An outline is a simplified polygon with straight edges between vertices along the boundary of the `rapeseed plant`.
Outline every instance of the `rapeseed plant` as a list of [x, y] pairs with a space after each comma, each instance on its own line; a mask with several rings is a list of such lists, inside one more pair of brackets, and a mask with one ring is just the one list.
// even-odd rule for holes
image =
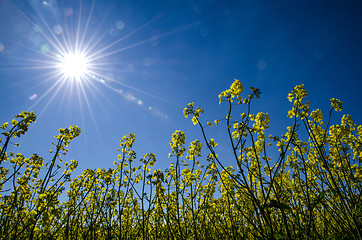
[[[303, 85], [296, 86], [287, 97], [293, 106], [287, 115], [293, 123], [281, 137], [266, 134], [269, 128], [270, 117], [266, 112], [253, 113], [251, 107], [253, 100], [260, 99], [261, 91], [252, 87], [250, 94], [243, 96], [244, 87], [238, 79], [233, 84], [219, 95], [219, 103], [227, 105], [227, 115], [214, 121], [202, 121], [203, 109], [194, 107], [194, 103], [190, 103], [184, 110], [185, 117], [191, 116], [192, 123], [200, 128], [202, 140], [193, 140], [187, 148], [185, 132], [178, 130], [174, 132], [169, 143], [171, 150], [169, 154], [171, 161], [169, 168], [163, 171], [159, 169], [152, 170], [158, 158], [152, 153], [146, 154], [136, 162], [137, 156], [133, 148], [136, 137], [132, 132], [120, 139], [119, 153], [113, 169], [87, 169], [79, 176], [72, 179], [71, 175], [78, 165], [77, 161], [66, 162], [62, 160], [68, 151], [67, 147], [81, 132], [77, 126], [60, 129], [54, 143], [53, 158], [47, 162], [36, 154], [27, 157], [10, 149], [12, 143], [11, 139], [24, 135], [36, 118], [33, 112], [22, 112], [9, 123], [2, 124], [4, 140], [0, 139], [0, 239], [7, 239], [361, 239], [362, 219], [361, 189], [362, 177], [362, 127], [354, 122], [350, 115], [343, 115], [340, 124], [331, 124], [332, 111], [342, 112], [342, 101], [331, 98], [331, 109], [326, 121], [320, 109], [311, 110], [307, 92]], [[218, 142], [207, 134], [206, 127], [221, 127], [224, 123], [235, 164], [228, 167], [218, 153]], [[235, 109], [245, 106], [245, 111], [235, 114]], [[64, 191], [68, 197], [61, 202], [60, 197]], [[276, 148], [277, 155], [267, 154]]]

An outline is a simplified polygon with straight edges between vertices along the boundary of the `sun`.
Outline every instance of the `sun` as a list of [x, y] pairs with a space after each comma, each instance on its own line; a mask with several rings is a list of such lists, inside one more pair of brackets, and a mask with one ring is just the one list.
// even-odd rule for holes
[[89, 60], [86, 56], [86, 55], [79, 52], [69, 52], [61, 56], [61, 55], [58, 56], [59, 62], [57, 65], [57, 67], [65, 79], [81, 79], [85, 77], [89, 72]]
[[[133, 16], [120, 19], [119, 13], [113, 14], [113, 3], [104, 15], [97, 12], [98, 4], [106, 9], [108, 5], [101, 5], [100, 0], [96, 5], [96, 0], [88, 1], [80, 0], [75, 2], [67, 0], [67, 7], [63, 9], [63, 4], [57, 4], [57, 1], [30, 1], [29, 9], [20, 9], [31, 34], [29, 39], [23, 39], [32, 47], [25, 47], [32, 52], [24, 52], [24, 56], [16, 56], [21, 60], [19, 69], [30, 69], [38, 71], [42, 74], [33, 78], [43, 78], [33, 86], [35, 88], [42, 85], [49, 86], [42, 95], [34, 92], [29, 99], [33, 102], [27, 110], [32, 110], [41, 102], [47, 100], [43, 108], [42, 113], [56, 100], [63, 101], [67, 98], [57, 98], [64, 89], [68, 97], [77, 95], [80, 108], [86, 105], [95, 124], [95, 118], [93, 114], [89, 94], [107, 99], [108, 95], [104, 91], [110, 90], [119, 95], [126, 101], [132, 103], [157, 116], [167, 119], [167, 116], [155, 107], [148, 104], [137, 95], [145, 95], [168, 103], [172, 102], [148, 91], [132, 85], [132, 79], [141, 72], [143, 77], [149, 78], [145, 67], [151, 67], [152, 63], [144, 53], [137, 51], [129, 55], [123, 53], [142, 45], [147, 49], [147, 44], [152, 49], [159, 44], [159, 39], [169, 35], [192, 27], [194, 23], [163, 32], [156, 32], [145, 29], [162, 19], [163, 13], [140, 25], [132, 23]], [[140, 59], [134, 59], [133, 56], [139, 55]], [[131, 21], [129, 25], [125, 21]], [[135, 67], [141, 64], [139, 69]], [[4, 68], [1, 64], [0, 70]]]

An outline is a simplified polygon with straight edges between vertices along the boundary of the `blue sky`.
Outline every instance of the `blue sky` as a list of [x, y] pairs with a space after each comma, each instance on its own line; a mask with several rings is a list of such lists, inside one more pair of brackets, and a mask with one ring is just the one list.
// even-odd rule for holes
[[[262, 90], [261, 100], [253, 105], [255, 112], [261, 111], [270, 113], [272, 131], [282, 134], [288, 124], [292, 123], [286, 116], [290, 106], [286, 97], [295, 85], [303, 83], [308, 91], [312, 108], [321, 108], [327, 115], [332, 97], [341, 99], [344, 103], [344, 114], [350, 114], [359, 125], [362, 119], [360, 94], [362, 87], [362, 8], [360, 1], [246, 1], [221, 1], [215, 0], [193, 1], [139, 1], [47, 0], [1, 0], [0, 5], [0, 62], [1, 100], [0, 122], [10, 121], [14, 115], [24, 110], [33, 110], [38, 117], [37, 122], [21, 140], [21, 151], [27, 154], [38, 153], [46, 159], [50, 159], [49, 149], [58, 129], [77, 124], [83, 132], [71, 145], [67, 159], [79, 160], [79, 169], [105, 167], [111, 167], [117, 156], [116, 148], [121, 137], [130, 132], [135, 133], [137, 138], [135, 147], [139, 158], [145, 153], [154, 152], [157, 156], [159, 168], [165, 169], [172, 160], [167, 158], [171, 135], [177, 128], [186, 132], [187, 143], [202, 136], [199, 129], [183, 116], [182, 110], [190, 101], [205, 109], [205, 121], [226, 116], [226, 109], [218, 105], [218, 94], [229, 87], [235, 78], [240, 79], [246, 90], [252, 86]], [[74, 48], [75, 44], [88, 49], [93, 58], [90, 64], [92, 73], [80, 81], [70, 81], [62, 78], [58, 68], [60, 49], [65, 48]], [[225, 141], [216, 138], [221, 151], [229, 150]], [[224, 129], [218, 128], [208, 132], [220, 137]], [[343, 115], [335, 114], [333, 119], [337, 120]]]

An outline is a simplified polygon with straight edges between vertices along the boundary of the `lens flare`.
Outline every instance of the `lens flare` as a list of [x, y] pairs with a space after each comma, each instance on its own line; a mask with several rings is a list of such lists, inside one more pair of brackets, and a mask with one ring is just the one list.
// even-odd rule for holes
[[[151, 68], [157, 61], [142, 54], [139, 59], [132, 59], [138, 51], [132, 53], [132, 49], [149, 44], [151, 48], [160, 44], [160, 39], [169, 35], [191, 28], [197, 24], [196, 22], [170, 29], [164, 32], [152, 31], [148, 28], [160, 21], [166, 14], [159, 14], [144, 23], [132, 24], [133, 15], [124, 15], [121, 19], [113, 14], [113, 7], [101, 4], [100, 1], [93, 0], [65, 1], [75, 3], [65, 9], [63, 4], [57, 4], [57, 1], [28, 1], [24, 6], [14, 3], [14, 8], [18, 8], [20, 15], [19, 22], [24, 23], [24, 28], [29, 32], [29, 37], [15, 28], [15, 33], [23, 37], [24, 43], [18, 48], [26, 50], [23, 55], [14, 57], [20, 61], [9, 61], [9, 65], [16, 64], [16, 67], [9, 66], [10, 69], [39, 71], [39, 75], [32, 78], [36, 82], [32, 88], [37, 88], [41, 86], [47, 86], [45, 91], [29, 98], [33, 103], [27, 110], [32, 110], [41, 102], [45, 103], [39, 115], [44, 112], [56, 101], [63, 101], [75, 97], [80, 109], [87, 107], [95, 126], [95, 119], [90, 99], [101, 102], [99, 98], [110, 102], [103, 86], [121, 95], [123, 99], [140, 107], [159, 117], [167, 119], [167, 115], [157, 110], [157, 106], [150, 106], [148, 97], [172, 104], [175, 103], [145, 89], [132, 86], [132, 82], [136, 75], [148, 76], [148, 72], [142, 73], [144, 67]], [[0, 41], [0, 54], [6, 53], [8, 47]], [[98, 6], [109, 7], [104, 13], [98, 10]], [[127, 75], [128, 80], [121, 80]], [[74, 101], [68, 100], [74, 105]], [[62, 91], [66, 93], [61, 96]], [[126, 50], [130, 54], [125, 54]]]

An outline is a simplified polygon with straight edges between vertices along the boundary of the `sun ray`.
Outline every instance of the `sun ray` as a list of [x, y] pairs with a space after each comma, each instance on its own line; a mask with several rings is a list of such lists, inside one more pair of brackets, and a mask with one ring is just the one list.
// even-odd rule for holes
[[[56, 44], [45, 34], [43, 32], [39, 26], [32, 20], [17, 6], [16, 6], [19, 11], [22, 15], [33, 27], [37, 28], [39, 33], [48, 41], [49, 41], [49, 43], [56, 48], [62, 48], [63, 45], [55, 38], [58, 44]], [[50, 33], [52, 33], [52, 31], [50, 29], [49, 25], [48, 25], [43, 17], [36, 8], [33, 8], [34, 10], [37, 14]], [[57, 49], [58, 51], [60, 50], [58, 49]]]
[[[85, 105], [92, 117], [92, 121], [95, 125], [95, 117], [89, 99], [90, 93], [99, 104], [106, 103], [117, 109], [102, 88], [108, 89], [120, 95], [126, 100], [138, 105], [150, 111], [155, 109], [141, 99], [143, 95], [169, 103], [174, 103], [149, 91], [135, 87], [131, 84], [108, 77], [108, 72], [134, 72], [127, 69], [127, 63], [123, 62], [120, 68], [112, 67], [120, 62], [112, 63], [112, 59], [120, 53], [150, 42], [155, 38], [161, 38], [168, 35], [191, 27], [193, 24], [185, 26], [154, 36], [144, 37], [140, 40], [126, 45], [122, 44], [125, 40], [135, 38], [137, 33], [141, 33], [147, 28], [164, 17], [164, 13], [157, 15], [139, 26], [126, 32], [119, 37], [108, 40], [107, 35], [115, 26], [114, 24], [109, 27], [104, 28], [108, 16], [113, 9], [107, 5], [107, 10], [97, 23], [92, 25], [95, 19], [93, 15], [96, 8], [96, 0], [92, 0], [88, 6], [85, 1], [81, 0], [73, 8], [74, 14], [69, 15], [65, 14], [58, 17], [57, 13], [56, 3], [43, 5], [35, 3], [30, 3], [36, 17], [29, 16], [20, 10], [25, 17], [27, 22], [31, 25], [38, 36], [42, 37], [44, 43], [36, 43], [40, 48], [45, 44], [49, 45], [45, 51], [37, 51], [31, 46], [24, 45], [24, 48], [40, 57], [18, 59], [24, 66], [16, 66], [16, 70], [45, 70], [49, 73], [40, 75], [44, 80], [36, 81], [32, 89], [51, 83], [50, 87], [42, 94], [38, 94], [30, 108], [38, 106], [40, 102], [48, 101], [42, 109], [42, 114], [59, 95], [61, 89], [68, 89], [67, 93], [60, 96], [62, 103], [66, 101], [66, 96], [77, 95], [79, 104]], [[47, 14], [48, 10], [54, 17], [52, 22]], [[138, 92], [141, 97], [135, 95], [134, 92]], [[82, 108], [82, 118], [84, 113]]]
[[[95, 47], [101, 42], [112, 27], [110, 27], [99, 36], [98, 35], [99, 31], [107, 17], [112, 8], [110, 7], [109, 7], [107, 12], [102, 19], [95, 30], [94, 29], [93, 33], [88, 41], [85, 43], [84, 48], [88, 50], [87, 51], [91, 52], [93, 49]], [[90, 43], [94, 43], [92, 44], [90, 46]], [[96, 40], [94, 39], [97, 38]]]
[[64, 85], [62, 84], [65, 84], [60, 81], [58, 81], [55, 83], [40, 96], [27, 110], [28, 111], [33, 110], [31, 109], [35, 109], [33, 108], [39, 104], [37, 103], [39, 103], [48, 96], [48, 93], [49, 95], [58, 84]]
[[[92, 60], [95, 60], [109, 56], [114, 55], [117, 53], [125, 51], [141, 45], [147, 43], [151, 41], [155, 38], [161, 38], [166, 36], [183, 30], [191, 27], [195, 25], [197, 23], [195, 23], [180, 27], [171, 31], [167, 32], [166, 33], [151, 37], [147, 39], [134, 43], [122, 48], [117, 49], [113, 51], [102, 54], [99, 54], [102, 52], [98, 52], [98, 56], [93, 58]], [[93, 55], [89, 56], [92, 57], [92, 56]], [[92, 54], [95, 55], [97, 54]], [[108, 47], [107, 48], [108, 50]]]
[[[40, 118], [42, 116], [49, 106], [53, 101], [57, 95], [58, 93], [62, 88], [62, 86], [66, 83], [63, 81], [57, 81], [59, 82], [59, 86], [55, 89], [54, 93], [52, 94], [46, 104], [42, 109], [38, 117]], [[58, 85], [54, 84], [51, 88], [47, 90], [45, 94], [36, 101], [27, 111], [29, 111], [33, 109], [38, 103], [50, 93], [52, 92], [52, 88], [53, 89]]]
[[101, 141], [102, 137], [99, 130], [98, 125], [96, 122], [96, 119], [92, 110], [92, 108], [89, 102], [87, 94], [82, 83], [78, 83], [80, 84], [78, 85], [82, 91], [83, 97], [84, 98], [89, 112], [91, 117], [92, 122], [96, 131], [97, 136], [100, 141], [99, 142], [99, 143], [101, 147], [103, 152], [105, 151], [105, 147], [104, 146], [103, 141]]
[[86, 49], [86, 46], [83, 45], [86, 34], [88, 30], [89, 25], [93, 14], [94, 6], [95, 8], [95, 2], [97, 1], [93, 0], [92, 3], [90, 11], [88, 16], [87, 19], [83, 32], [82, 36], [80, 41], [82, 46]]
[[[158, 16], [153, 19], [137, 28], [124, 36], [102, 48], [100, 50], [96, 51], [88, 57], [92, 58], [95, 56], [96, 56], [110, 48], [117, 44], [133, 35], [146, 27], [152, 23], [160, 19], [161, 17], [162, 16]], [[94, 58], [95, 60], [99, 58]]]
[[[46, 34], [41, 30], [39, 31], [42, 36], [59, 52], [66, 52], [67, 50], [59, 40], [56, 35], [55, 35], [47, 22], [44, 18], [42, 14], [40, 14], [38, 10], [36, 10], [42, 22], [50, 34], [51, 35], [49, 36]], [[55, 40], [53, 41], [50, 37], [50, 36]]]

